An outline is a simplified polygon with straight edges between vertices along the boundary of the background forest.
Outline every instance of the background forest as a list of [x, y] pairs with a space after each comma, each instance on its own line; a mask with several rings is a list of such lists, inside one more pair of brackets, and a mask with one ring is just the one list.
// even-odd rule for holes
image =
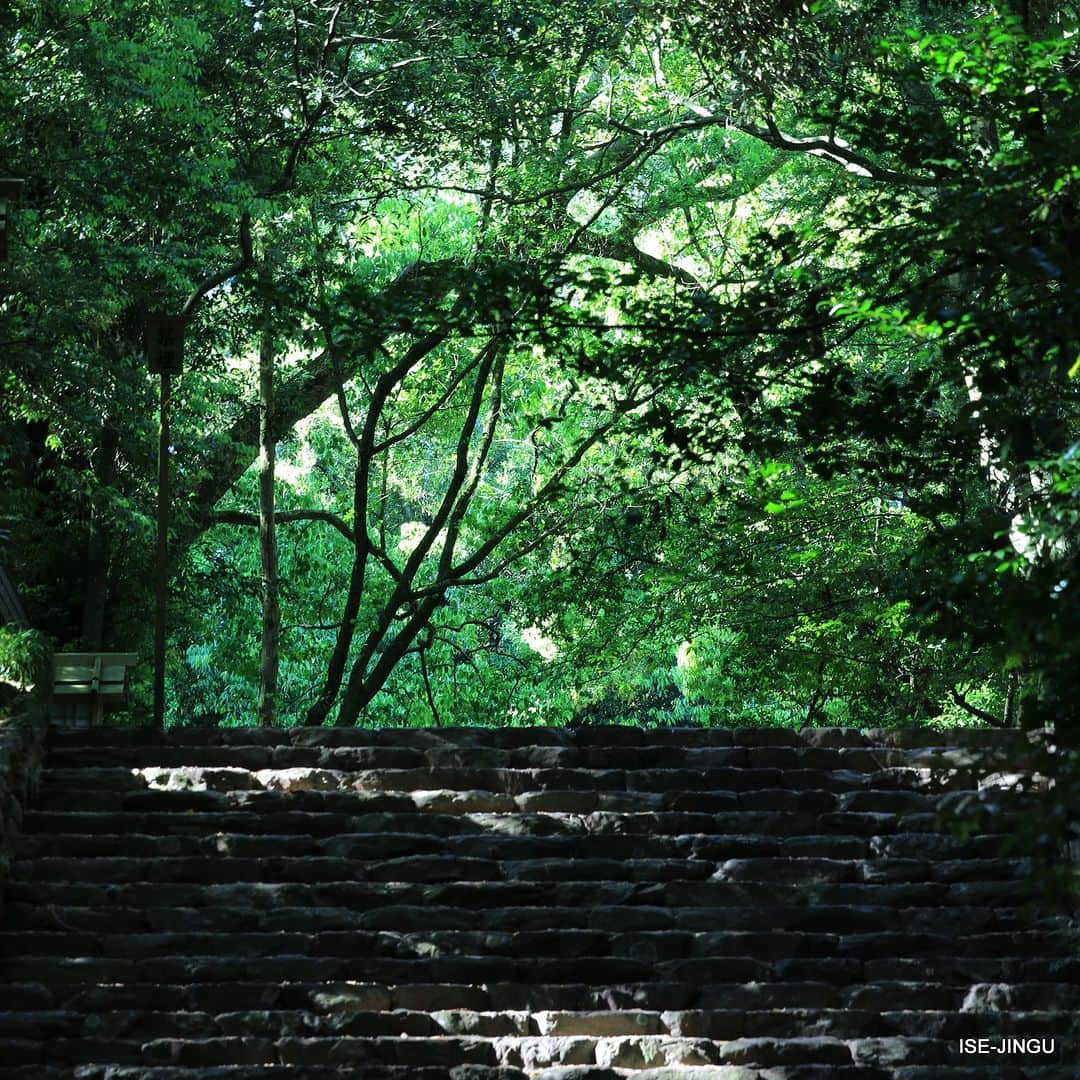
[[[1041, 2], [658, 0], [457, 0], [261, 3], [250, 0], [17, 0], [0, 11], [0, 175], [24, 181], [8, 212], [7, 260], [0, 265], [0, 555], [40, 636], [57, 648], [137, 651], [136, 710], [150, 707], [159, 377], [148, 372], [143, 342], [158, 313], [185, 318], [184, 372], [171, 380], [168, 690], [169, 723], [375, 724], [613, 722], [876, 725], [894, 723], [1076, 724], [1080, 681], [1080, 174], [1076, 4]], [[29, 663], [36, 636], [5, 630], [0, 664]]]

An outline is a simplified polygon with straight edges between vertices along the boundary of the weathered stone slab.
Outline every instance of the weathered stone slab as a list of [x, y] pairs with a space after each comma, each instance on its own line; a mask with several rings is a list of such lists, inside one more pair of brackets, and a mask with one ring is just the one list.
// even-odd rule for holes
[[296, 747], [359, 747], [379, 745], [381, 732], [375, 730], [355, 728], [349, 729], [297, 727], [289, 730], [287, 742]]
[[573, 745], [586, 747], [591, 746], [641, 746], [646, 740], [646, 736], [652, 736], [651, 732], [647, 733], [635, 725], [595, 726], [589, 724], [566, 730]]
[[659, 1013], [641, 1011], [619, 1010], [621, 1011], [577, 1012], [541, 1011], [532, 1016], [539, 1034], [546, 1036], [579, 1036], [600, 1037], [618, 1035], [647, 1035], [668, 1033]]
[[754, 812], [785, 812], [826, 813], [834, 810], [837, 802], [837, 794], [825, 790], [798, 791], [785, 788], [768, 788], [763, 790], [740, 792], [738, 796], [738, 809]]
[[818, 858], [745, 858], [727, 860], [717, 867], [712, 879], [719, 882], [740, 882], [744, 881], [806, 884], [829, 882], [842, 882], [856, 880], [855, 864], [849, 860]]
[[663, 1066], [658, 1068], [649, 1068], [633, 1073], [635, 1080], [772, 1080], [768, 1073], [763, 1074], [755, 1069], [750, 1069], [739, 1066], [695, 1066], [692, 1072], [681, 1066]]
[[476, 1012], [465, 1010], [440, 1010], [431, 1013], [430, 1018], [439, 1031], [448, 1035], [491, 1038], [506, 1036], [520, 1037], [535, 1034], [547, 1034], [542, 1029], [538, 1029], [530, 1013], [526, 1011]]
[[[528, 1080], [527, 1074], [517, 1069], [498, 1066], [491, 1066], [471, 1064], [453, 1066], [447, 1075], [450, 1080]], [[446, 1076], [440, 1076], [438, 1080], [446, 1080]]]
[[523, 1038], [500, 1038], [493, 1040], [493, 1051], [500, 1065], [525, 1069], [529, 1072], [557, 1065], [569, 1065], [594, 1064], [596, 1041], [585, 1037], [536, 1036]]
[[493, 1003], [485, 987], [466, 984], [436, 983], [417, 983], [394, 986], [390, 989], [393, 1008], [415, 1011], [434, 1012], [448, 1010], [468, 1010], [477, 1012], [490, 1011]]
[[599, 807], [599, 792], [587, 790], [581, 791], [555, 789], [551, 790], [525, 793], [517, 795], [512, 801], [515, 807], [527, 813], [553, 812], [583, 814], [589, 814]]
[[798, 733], [789, 728], [777, 727], [773, 728], [743, 728], [735, 729], [732, 733], [733, 744], [737, 746], [760, 747], [798, 747], [803, 745], [803, 740]]
[[718, 1063], [719, 1058], [714, 1044], [707, 1040], [699, 1040], [662, 1036], [636, 1036], [632, 1037], [606, 1038], [596, 1041], [595, 1056], [597, 1065], [636, 1070], [666, 1065], [699, 1066]]
[[881, 1027], [880, 1017], [872, 1012], [836, 1009], [785, 1009], [772, 1011], [753, 1011], [745, 1013], [742, 1033], [747, 1037], [789, 1038], [794, 1037], [828, 1037], [847, 1040], [875, 1035]]
[[721, 984], [703, 985], [696, 999], [697, 1008], [704, 1010], [734, 1010], [745, 1011], [802, 1008], [844, 1008], [844, 996], [837, 987], [827, 983], [806, 979], [795, 982], [749, 982], [745, 984]]
[[434, 814], [449, 814], [460, 815], [482, 813], [508, 813], [517, 808], [514, 799], [507, 794], [480, 790], [441, 790], [416, 790], [411, 793], [412, 800], [419, 811]]
[[594, 1066], [556, 1066], [535, 1071], [529, 1075], [529, 1080], [621, 1080], [622, 1074], [611, 1069]]
[[859, 1066], [892, 1069], [902, 1065], [929, 1066], [948, 1063], [956, 1048], [938, 1039], [926, 1037], [882, 1037], [854, 1039], [848, 1043], [854, 1063]]
[[722, 1062], [760, 1067], [777, 1066], [803, 1066], [815, 1064], [844, 1066], [852, 1064], [853, 1059], [850, 1048], [844, 1041], [825, 1037], [778, 1039], [739, 1039], [717, 1044], [718, 1056]]
[[[385, 746], [349, 746], [314, 747], [309, 750], [301, 747], [283, 748], [275, 751], [274, 766], [291, 765], [313, 766], [334, 771], [360, 771], [375, 768], [412, 769], [434, 763], [429, 755], [433, 751], [426, 751], [420, 748]], [[312, 760], [295, 760], [294, 756], [301, 753], [311, 753]]]
[[832, 748], [836, 749], [855, 748], [870, 745], [872, 741], [868, 735], [854, 728], [832, 727], [804, 727], [798, 732], [800, 740], [808, 746]]

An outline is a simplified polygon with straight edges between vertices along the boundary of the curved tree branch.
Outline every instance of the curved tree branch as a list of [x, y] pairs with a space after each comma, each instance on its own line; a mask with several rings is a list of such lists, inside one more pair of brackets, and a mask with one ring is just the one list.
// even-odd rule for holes
[[995, 727], [1003, 727], [1001, 718], [968, 702], [955, 684], [950, 689], [949, 693], [953, 701], [968, 714], [984, 721]]
[[881, 182], [911, 187], [932, 188], [943, 186], [943, 182], [931, 176], [901, 172], [881, 165], [852, 147], [843, 140], [835, 136], [818, 136], [798, 137], [782, 132], [771, 115], [766, 117], [766, 125], [764, 129], [748, 125], [740, 125], [740, 130], [779, 150], [809, 154], [839, 165], [851, 173]]
[[243, 272], [254, 264], [251, 234], [251, 214], [246, 211], [241, 214], [239, 228], [240, 258], [219, 272], [209, 276], [199, 283], [189, 297], [180, 313], [183, 318], [188, 319], [193, 315], [201, 301], [210, 291]]
[[[311, 510], [294, 510], [290, 511], [279, 511], [274, 514], [274, 523], [279, 524], [307, 520], [323, 521], [332, 526], [352, 544], [354, 537], [353, 532], [339, 516], [329, 511]], [[231, 524], [257, 527], [259, 523], [258, 514], [236, 510], [213, 511], [209, 516], [209, 524]]]
[[[253, 403], [241, 413], [222, 438], [200, 461], [200, 478], [187, 493], [187, 501], [194, 509], [190, 522], [178, 530], [172, 557], [177, 560], [211, 522], [213, 508], [255, 459], [258, 439], [258, 409]], [[291, 378], [277, 388], [274, 427], [274, 436], [280, 440], [302, 419], [335, 394], [337, 379], [329, 353], [324, 351], [311, 359]], [[378, 300], [379, 306], [387, 310], [408, 305], [409, 301], [433, 300], [433, 286], [440, 290], [440, 295], [447, 295], [457, 282], [460, 263], [445, 260], [421, 264], [412, 264], [384, 289]], [[341, 375], [346, 380], [353, 377], [367, 355], [389, 335], [389, 329], [373, 335], [369, 348], [357, 346], [342, 365]]]

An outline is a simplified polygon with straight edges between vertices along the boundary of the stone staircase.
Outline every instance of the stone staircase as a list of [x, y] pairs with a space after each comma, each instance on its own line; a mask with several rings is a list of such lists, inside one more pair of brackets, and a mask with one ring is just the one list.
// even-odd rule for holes
[[[40, 793], [28, 813], [0, 918], [0, 1079], [411, 1078], [418, 1080], [611, 1080], [825, 1080], [1065, 1079], [1080, 1076], [1080, 965], [1072, 923], [1025, 906], [1034, 894], [1024, 860], [1000, 858], [998, 834], [960, 841], [937, 824], [937, 794], [973, 787], [1009, 734], [973, 732], [943, 748], [935, 732], [651, 730], [610, 727], [569, 729], [97, 731], [51, 734]], [[1009, 1038], [1032, 1040], [1015, 1054]]]

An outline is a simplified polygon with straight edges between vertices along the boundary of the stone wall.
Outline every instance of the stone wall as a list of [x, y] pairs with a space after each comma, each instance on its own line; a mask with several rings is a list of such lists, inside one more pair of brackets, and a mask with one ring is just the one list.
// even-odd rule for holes
[[2, 905], [4, 887], [23, 818], [24, 808], [36, 791], [40, 778], [44, 748], [44, 727], [25, 719], [0, 721], [0, 905]]

